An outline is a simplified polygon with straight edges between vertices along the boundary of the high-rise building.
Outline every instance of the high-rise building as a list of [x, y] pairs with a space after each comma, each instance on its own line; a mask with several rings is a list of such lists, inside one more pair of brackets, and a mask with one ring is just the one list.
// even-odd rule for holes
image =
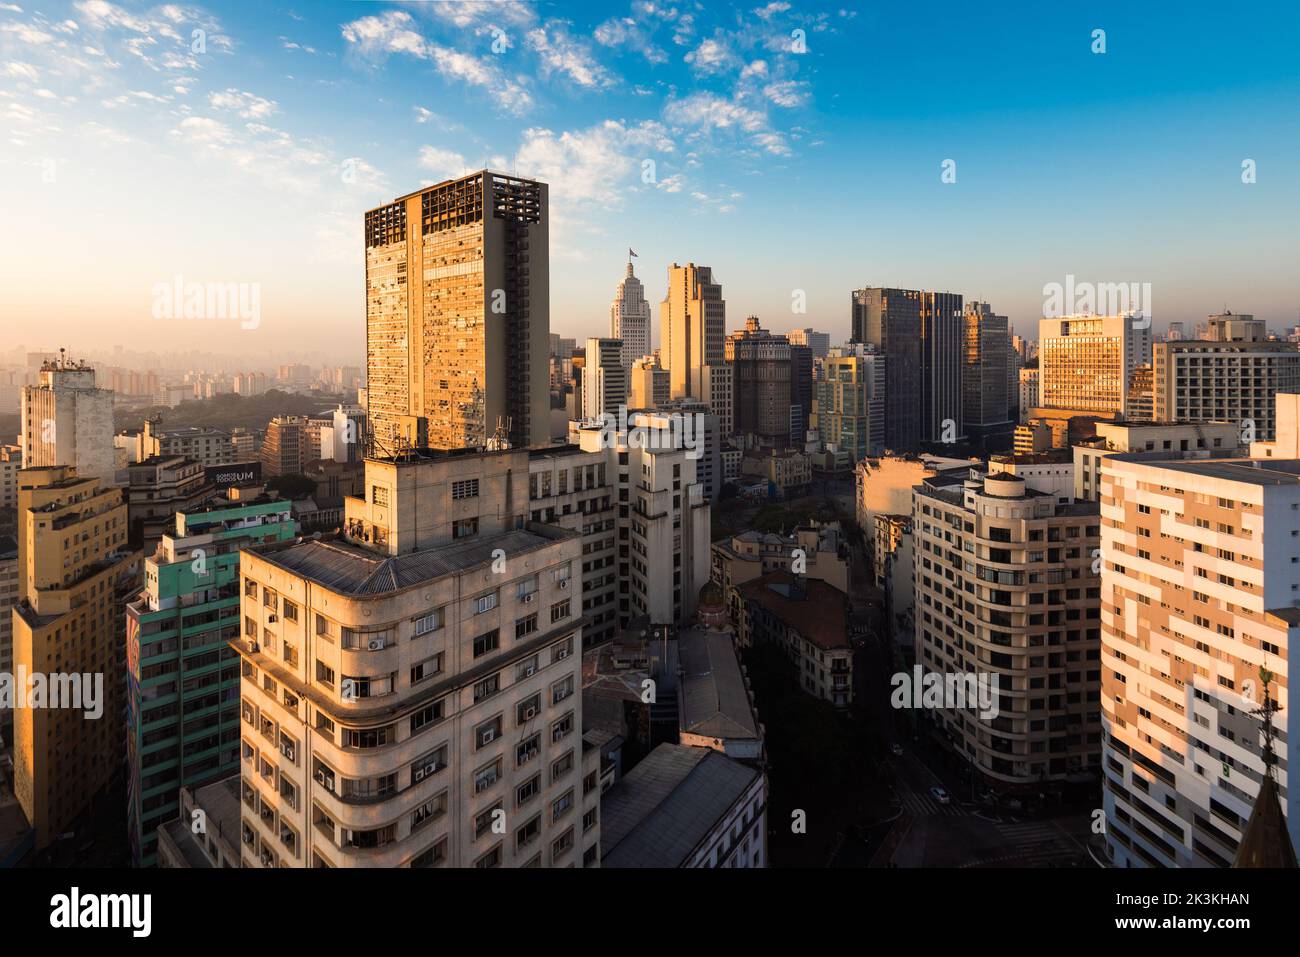
[[17, 507], [17, 492], [18, 488], [17, 477], [22, 461], [22, 451], [21, 446], [10, 444], [2, 444], [0, 448], [0, 512]]
[[1072, 448], [1074, 467], [1074, 498], [1082, 500], [1100, 501], [1102, 463], [1105, 458], [1118, 453], [1147, 452], [1154, 458], [1213, 458], [1237, 456], [1242, 440], [1239, 423], [1169, 423], [1096, 421], [1094, 439], [1074, 444]]
[[1009, 413], [1008, 379], [1009, 343], [1006, 317], [995, 315], [986, 302], [970, 302], [963, 317], [964, 339], [962, 374], [962, 411], [965, 433], [974, 436], [985, 436], [997, 432], [1010, 433], [1014, 428]]
[[791, 445], [797, 448], [802, 446], [812, 418], [814, 391], [814, 354], [811, 346], [792, 344], [790, 348], [791, 365], [790, 369], [791, 383]]
[[729, 335], [725, 342], [725, 358], [732, 371], [733, 383], [733, 428], [735, 432], [755, 437], [758, 444], [785, 449], [790, 444], [792, 419], [792, 390], [790, 345], [785, 336], [775, 335], [761, 328], [757, 317], [751, 316], [746, 319], [745, 328]]
[[675, 263], [668, 269], [668, 290], [660, 308], [661, 336], [660, 361], [669, 372], [671, 398], [692, 397], [710, 402], [709, 391], [704, 384], [705, 366], [722, 366], [725, 359], [725, 304], [720, 283], [715, 282], [710, 268], [689, 263], [684, 267]]
[[[0, 674], [13, 675], [13, 610], [18, 601], [20, 575], [18, 542], [10, 535], [0, 535]], [[0, 704], [0, 735], [6, 742], [12, 739], [11, 728], [14, 714], [6, 701]]]
[[366, 497], [347, 499], [345, 537], [253, 547], [241, 552], [242, 636], [242, 834], [244, 866], [337, 867], [585, 866], [599, 861], [599, 765], [589, 772], [582, 745], [581, 652], [585, 616], [577, 569], [583, 559], [580, 533], [527, 520], [529, 453], [525, 448], [486, 453], [428, 450], [407, 459], [366, 459]]
[[922, 409], [923, 366], [921, 324], [921, 293], [915, 290], [869, 287], [854, 291], [852, 295], [852, 342], [874, 345], [876, 352], [885, 356], [884, 413], [884, 446], [897, 451], [911, 451], [919, 445], [927, 435]]
[[625, 278], [619, 282], [610, 309], [610, 337], [621, 342], [621, 362], [625, 369], [630, 369], [634, 362], [651, 352], [650, 304], [645, 297], [643, 283], [634, 275], [632, 262], [629, 257]]
[[126, 609], [128, 806], [129, 834], [135, 866], [156, 864], [158, 826], [177, 817], [180, 787], [193, 788], [239, 772], [239, 657], [227, 644], [241, 633], [239, 551], [243, 547], [284, 541], [294, 536], [296, 527], [290, 513], [290, 501], [264, 497], [242, 498], [236, 496], [216, 501], [204, 509], [176, 512], [171, 532], [162, 537], [159, 549], [144, 560], [144, 588]]
[[261, 447], [260, 457], [265, 477], [270, 478], [278, 476], [303, 473], [308, 461], [309, 444], [307, 435], [308, 417], [299, 415], [283, 415], [274, 417], [269, 423]]
[[1276, 393], [1300, 390], [1300, 344], [1267, 340], [1264, 323], [1247, 316], [1225, 314], [1209, 317], [1208, 339], [1159, 342], [1155, 348], [1153, 378], [1154, 420], [1165, 422], [1233, 421], [1240, 424], [1248, 440], [1269, 440], [1275, 436]]
[[606, 413], [617, 416], [620, 406], [626, 406], [628, 395], [628, 367], [623, 364], [622, 342], [614, 338], [589, 338], [585, 341], [582, 389], [582, 405], [583, 419], [587, 421], [598, 421]]
[[804, 346], [810, 348], [813, 358], [825, 358], [830, 350], [830, 333], [819, 332], [811, 328], [800, 328], [789, 331], [788, 338], [792, 345]]
[[73, 824], [124, 770], [124, 677], [127, 671], [124, 607], [139, 584], [140, 555], [128, 547], [127, 509], [120, 489], [103, 485], [97, 477], [80, 477], [69, 465], [24, 469], [19, 476], [19, 598], [13, 612], [14, 674], [29, 681], [35, 675], [56, 679], [62, 706], [17, 707], [14, 716], [14, 791], [34, 832], [37, 851], [44, 848]]
[[985, 680], [992, 714], [966, 697], [968, 708], [950, 700], [929, 716], [988, 785], [999, 788], [1062, 782], [1077, 773], [1096, 770], [1100, 757], [1099, 582], [1092, 565], [1100, 536], [1096, 503], [1062, 503], [1055, 490], [1041, 491], [1031, 477], [991, 470], [982, 474], [973, 469], [965, 475], [940, 472], [913, 489], [914, 577], [917, 667], [949, 686], [948, 678]]
[[[1102, 714], [1105, 756], [1103, 799], [1107, 848], [1114, 867], [1227, 867], [1232, 864], [1266, 772], [1259, 710], [1267, 697], [1282, 707], [1270, 720], [1283, 748], [1281, 795], [1291, 842], [1300, 844], [1300, 809], [1286, 779], [1300, 727], [1288, 702], [1287, 660], [1300, 628], [1300, 566], [1293, 557], [1300, 528], [1300, 460], [1290, 458], [1153, 461], [1150, 453], [1129, 453], [1103, 459], [1101, 477], [1102, 541]], [[1266, 687], [1261, 670], [1273, 672]]]
[[66, 466], [75, 467], [82, 478], [98, 478], [108, 485], [114, 481], [116, 462], [114, 446], [113, 391], [96, 387], [95, 370], [83, 362], [75, 363], [62, 357], [41, 364], [38, 385], [24, 387], [22, 401], [20, 438], [23, 468]]
[[205, 468], [201, 464], [179, 456], [170, 457], [154, 456], [142, 462], [131, 464], [120, 476], [126, 498], [130, 544], [147, 556], [152, 555], [163, 535], [173, 526], [175, 512], [198, 508], [216, 494], [215, 484], [207, 482]]
[[358, 462], [363, 458], [367, 442], [367, 422], [364, 409], [360, 405], [340, 404], [330, 415], [329, 424], [321, 428], [320, 435], [321, 446], [320, 458], [340, 462], [351, 463]]
[[965, 325], [962, 295], [953, 293], [924, 291], [920, 299], [922, 382], [922, 432], [924, 441], [941, 442], [962, 433], [963, 419], [962, 402]]
[[453, 448], [485, 446], [500, 424], [509, 423], [509, 440], [517, 446], [549, 442], [549, 292], [548, 189], [545, 184], [485, 170], [417, 191], [365, 213], [367, 313], [367, 410], [376, 449], [389, 455], [402, 446]]
[[737, 431], [734, 414], [734, 378], [732, 366], [724, 362], [705, 365], [700, 371], [703, 395], [686, 397], [673, 396], [674, 400], [685, 400], [691, 398], [705, 403], [711, 412], [717, 416], [721, 435], [729, 436]]
[[823, 443], [848, 453], [854, 463], [883, 448], [886, 440], [885, 412], [887, 397], [884, 391], [886, 360], [881, 356], [845, 348], [836, 348], [822, 362], [823, 378], [816, 383], [815, 425]]
[[1040, 373], [1039, 377], [1040, 407], [1108, 415], [1129, 412], [1128, 383], [1138, 366], [1151, 362], [1152, 344], [1150, 325], [1137, 317], [1088, 315], [1059, 318], [1043, 318], [1040, 322]]
[[1019, 412], [1018, 421], [1023, 424], [1028, 420], [1031, 410], [1040, 406], [1039, 383], [1039, 368], [1026, 368], [1019, 371]]

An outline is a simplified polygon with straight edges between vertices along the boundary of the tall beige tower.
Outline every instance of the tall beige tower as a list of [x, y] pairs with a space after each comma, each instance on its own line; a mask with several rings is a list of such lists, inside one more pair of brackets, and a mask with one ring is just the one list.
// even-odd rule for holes
[[365, 214], [368, 414], [377, 454], [391, 454], [408, 445], [451, 449], [486, 445], [501, 421], [508, 420], [511, 443], [520, 447], [549, 440], [548, 382], [549, 300], [548, 186], [485, 170], [412, 193]]
[[[129, 550], [127, 511], [120, 488], [102, 486], [98, 478], [78, 476], [73, 468], [58, 465], [19, 472], [19, 603], [13, 610], [14, 671], [26, 700], [35, 675], [44, 679], [48, 696], [43, 707], [17, 707], [14, 712], [14, 791], [35, 832], [37, 850], [48, 845], [81, 815], [121, 769], [125, 756], [123, 696], [126, 671], [125, 604], [139, 587], [140, 553]], [[161, 695], [175, 691], [166, 682], [155, 686]]]
[[685, 267], [674, 264], [669, 268], [667, 294], [660, 307], [661, 331], [661, 362], [670, 374], [671, 398], [692, 397], [710, 402], [704, 370], [705, 366], [722, 366], [725, 361], [725, 307], [720, 284], [713, 280], [711, 268], [688, 263]]
[[21, 413], [22, 464], [23, 468], [62, 466], [75, 467], [83, 478], [98, 478], [111, 485], [115, 475], [113, 391], [96, 387], [96, 374], [92, 367], [60, 357], [45, 362], [41, 367], [39, 384], [23, 389]]

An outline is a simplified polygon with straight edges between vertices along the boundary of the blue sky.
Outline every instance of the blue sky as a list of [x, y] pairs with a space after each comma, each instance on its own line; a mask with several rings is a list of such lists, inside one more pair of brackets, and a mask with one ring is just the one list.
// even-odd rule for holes
[[[809, 325], [847, 336], [850, 289], [870, 283], [949, 289], [986, 300], [1031, 335], [1050, 281], [1150, 282], [1156, 329], [1230, 306], [1281, 327], [1300, 321], [1295, 279], [1300, 79], [1295, 53], [1300, 16], [1291, 5], [953, 4], [369, 2], [177, 4], [0, 1], [0, 204], [4, 214], [5, 339], [34, 345], [148, 345], [258, 355], [315, 349], [355, 359], [364, 349], [361, 211], [421, 185], [488, 164], [552, 183], [552, 329], [567, 335], [601, 334], [629, 245], [652, 302], [662, 297], [668, 262], [707, 263], [722, 283], [733, 328], [751, 311], [776, 331]], [[262, 317], [255, 329], [227, 320], [159, 320], [150, 313], [153, 287], [178, 275], [187, 281], [258, 283]], [[956, 182], [940, 182], [943, 161], [955, 161]], [[1242, 183], [1243, 161], [1254, 160], [1257, 182]], [[806, 294], [806, 314], [791, 311], [796, 289]], [[1095, 29], [1105, 30], [1105, 53], [1093, 53]]]

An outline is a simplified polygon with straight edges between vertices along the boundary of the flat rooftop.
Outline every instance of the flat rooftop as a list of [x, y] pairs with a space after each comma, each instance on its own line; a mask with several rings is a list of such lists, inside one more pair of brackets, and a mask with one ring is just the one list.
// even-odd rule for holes
[[545, 526], [552, 534], [531, 530], [514, 530], [396, 556], [386, 556], [355, 545], [342, 538], [311, 540], [251, 549], [251, 553], [276, 566], [341, 594], [357, 597], [374, 596], [403, 590], [450, 575], [491, 564], [494, 551], [499, 548], [512, 557], [544, 548], [558, 541], [579, 537], [578, 533]]
[[[1162, 469], [1212, 478], [1263, 486], [1293, 484], [1300, 482], [1300, 460], [1274, 459], [1195, 459], [1152, 462]], [[1112, 457], [1121, 461], [1145, 461], [1137, 455], [1123, 454]]]

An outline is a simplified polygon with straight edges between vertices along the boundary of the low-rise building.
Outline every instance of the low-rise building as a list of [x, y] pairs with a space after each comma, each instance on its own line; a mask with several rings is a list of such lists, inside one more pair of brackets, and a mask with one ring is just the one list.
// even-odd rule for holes
[[767, 866], [766, 776], [759, 768], [728, 758], [717, 750], [662, 743], [605, 794], [601, 801], [602, 868], [759, 868]]
[[777, 570], [790, 570], [798, 563], [797, 573], [826, 581], [847, 594], [849, 587], [849, 551], [838, 522], [821, 524], [814, 521], [811, 525], [798, 528], [790, 537], [750, 530], [713, 544], [711, 548], [711, 580], [720, 586], [726, 595], [732, 587]]
[[736, 641], [741, 648], [764, 642], [774, 642], [789, 659], [803, 690], [840, 708], [848, 708], [853, 700], [853, 649], [849, 627], [848, 595], [826, 582], [802, 577], [783, 570], [772, 572], [732, 588], [729, 598], [736, 624]]
[[241, 825], [240, 776], [236, 773], [223, 779], [195, 788], [185, 787], [180, 790], [179, 816], [158, 829], [158, 867], [178, 869], [240, 868], [240, 836]]

